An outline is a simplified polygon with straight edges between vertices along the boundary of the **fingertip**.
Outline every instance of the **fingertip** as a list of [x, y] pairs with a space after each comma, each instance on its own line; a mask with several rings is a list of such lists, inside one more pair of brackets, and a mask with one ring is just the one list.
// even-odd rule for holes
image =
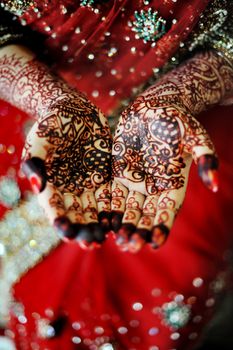
[[92, 233], [93, 241], [94, 242], [98, 244], [100, 244], [104, 242], [106, 238], [106, 235], [104, 231], [100, 225], [101, 224], [97, 223], [93, 222], [94, 223], [90, 223], [87, 225], [91, 232]]
[[75, 229], [74, 226], [67, 217], [63, 216], [59, 217], [54, 220], [54, 226], [58, 233], [61, 238], [73, 239], [76, 235]]
[[134, 233], [136, 229], [135, 225], [129, 223], [125, 223], [124, 225], [123, 223], [118, 232], [118, 236], [116, 240], [116, 244], [118, 245], [122, 245], [128, 243], [128, 240], [130, 236]]
[[32, 157], [22, 163], [22, 170], [28, 179], [31, 185], [33, 192], [37, 194], [41, 192], [45, 189], [47, 178], [45, 165], [43, 160], [38, 157]]
[[205, 155], [201, 156], [198, 160], [198, 173], [202, 180], [205, 186], [213, 192], [215, 193], [217, 192], [219, 187], [218, 168], [219, 164], [218, 159], [215, 155], [208, 154], [210, 155]]
[[111, 216], [111, 226], [112, 230], [116, 233], [120, 229], [122, 221], [123, 215], [124, 214], [116, 211], [112, 211]]
[[111, 229], [111, 213], [109, 212], [103, 211], [98, 214], [98, 216], [99, 224], [104, 232], [106, 233], [110, 231]]
[[150, 244], [153, 249], [156, 249], [162, 246], [165, 242], [166, 241], [169, 234], [169, 228], [163, 224], [162, 223], [153, 227], [151, 234], [151, 244]]

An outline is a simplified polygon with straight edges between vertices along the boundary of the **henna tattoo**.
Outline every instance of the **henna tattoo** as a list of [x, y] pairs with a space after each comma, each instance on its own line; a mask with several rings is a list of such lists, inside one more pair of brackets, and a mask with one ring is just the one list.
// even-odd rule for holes
[[80, 93], [68, 86], [61, 80], [51, 74], [46, 66], [32, 59], [14, 54], [9, 55], [5, 54], [0, 60], [0, 91], [3, 98], [38, 119], [38, 128], [32, 132], [32, 137], [28, 139], [25, 149], [25, 158], [31, 158], [31, 148], [37, 144], [43, 144], [43, 158], [45, 163], [47, 180], [63, 191], [75, 193], [79, 195], [83, 192], [84, 188], [93, 190], [97, 188], [103, 183], [110, 180], [111, 144], [111, 137], [107, 121], [100, 111]]
[[84, 188], [89, 189], [95, 189], [101, 184], [110, 180], [110, 167], [111, 157], [110, 153], [111, 147], [111, 139], [109, 133], [107, 122], [100, 119], [100, 111], [84, 98], [68, 99], [66, 96], [66, 100], [62, 100], [50, 107], [50, 112], [39, 121], [37, 134], [40, 139], [44, 138], [49, 145], [45, 162], [48, 181], [53, 183], [54, 185], [67, 191], [80, 195]]
[[165, 190], [176, 190], [184, 188], [188, 170], [187, 165], [187, 155], [191, 153], [195, 160], [199, 157], [199, 147], [213, 151], [214, 147], [207, 133], [198, 121], [193, 116], [228, 96], [233, 90], [233, 70], [224, 59], [213, 52], [206, 52], [197, 55], [180, 67], [164, 76], [158, 83], [151, 87], [135, 100], [122, 115], [115, 134], [113, 148], [113, 175], [125, 184], [130, 183], [139, 186], [142, 193], [147, 194], [160, 194]]

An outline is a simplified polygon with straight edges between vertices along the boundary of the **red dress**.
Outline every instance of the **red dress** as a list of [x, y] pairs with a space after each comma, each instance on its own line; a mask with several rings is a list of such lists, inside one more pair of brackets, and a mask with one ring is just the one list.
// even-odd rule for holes
[[[232, 153], [225, 150], [232, 150], [231, 119], [232, 107], [217, 107], [202, 116], [201, 121], [207, 129], [216, 147], [220, 160], [220, 190], [216, 195], [208, 192], [197, 177], [196, 168], [192, 169], [185, 203], [178, 216], [167, 243], [160, 250], [154, 251], [145, 246], [140, 253], [134, 254], [119, 252], [111, 237], [97, 251], [82, 251], [76, 243], [62, 243], [38, 264], [27, 272], [14, 287], [14, 297], [18, 304], [12, 308], [11, 329], [18, 349], [92, 349], [112, 349], [112, 345], [119, 350], [147, 350], [192, 349], [215, 304], [217, 294], [225, 285], [226, 250], [230, 245], [233, 220], [231, 215], [232, 181]], [[36, 11], [27, 11], [22, 18], [35, 30], [43, 32], [48, 36], [45, 43], [51, 55], [56, 56], [58, 63], [54, 67], [70, 84], [87, 93], [89, 97], [109, 115], [119, 105], [119, 101], [130, 96], [133, 88], [148, 80], [154, 69], [161, 67], [176, 50], [192, 29], [207, 1], [189, 1], [187, 6], [178, 1], [151, 1], [150, 3], [168, 23], [167, 32], [153, 46], [151, 42], [144, 43], [135, 39], [131, 27], [134, 11], [143, 7], [146, 1], [111, 1], [104, 3], [100, 13], [87, 7], [79, 7], [75, 2], [66, 0], [62, 2], [54, 1], [39, 11], [42, 17], [36, 18]], [[12, 108], [2, 104], [2, 134], [1, 174], [5, 176], [10, 166], [18, 170], [23, 139], [21, 132], [26, 116]], [[18, 127], [9, 135], [8, 130], [13, 121]], [[25, 182], [18, 178], [23, 194], [25, 189]], [[17, 145], [13, 153], [7, 152], [10, 145]]]

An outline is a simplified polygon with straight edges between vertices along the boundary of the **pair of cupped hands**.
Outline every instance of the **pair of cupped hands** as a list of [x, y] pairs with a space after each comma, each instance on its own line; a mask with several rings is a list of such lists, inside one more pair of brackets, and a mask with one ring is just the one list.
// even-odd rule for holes
[[63, 93], [47, 106], [28, 134], [24, 151], [22, 167], [38, 197], [39, 202], [44, 209], [47, 216], [59, 234], [66, 241], [75, 240], [81, 247], [91, 249], [99, 246], [103, 243], [110, 232], [114, 233], [117, 245], [124, 251], [138, 252], [145, 244], [157, 249], [165, 242], [184, 199], [190, 168], [193, 158], [197, 165], [200, 177], [206, 186], [213, 191], [217, 191], [217, 179], [216, 175], [217, 161], [213, 145], [206, 131], [181, 99], [173, 98], [177, 93], [170, 90], [166, 76], [139, 96], [121, 115], [112, 140], [107, 120], [100, 110], [78, 92], [72, 91]]

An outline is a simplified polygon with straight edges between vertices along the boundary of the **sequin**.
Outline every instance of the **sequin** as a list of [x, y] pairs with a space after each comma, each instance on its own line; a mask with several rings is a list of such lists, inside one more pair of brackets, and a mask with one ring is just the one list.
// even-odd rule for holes
[[204, 281], [203, 280], [202, 278], [198, 277], [194, 279], [193, 282], [193, 286], [197, 288], [202, 286]]
[[74, 336], [76, 337], [72, 337], [72, 342], [75, 344], [80, 344], [81, 342], [81, 338]]
[[153, 327], [149, 329], [148, 333], [150, 336], [154, 336], [158, 334], [159, 333], [159, 329], [157, 327]]
[[133, 23], [133, 25], [132, 30], [137, 33], [135, 38], [141, 38], [146, 43], [150, 41], [157, 41], [160, 37], [164, 35], [166, 31], [165, 28], [166, 20], [159, 16], [157, 11], [153, 11], [151, 7], [147, 10], [135, 11], [134, 15], [135, 19]]
[[163, 314], [164, 316], [164, 320], [167, 325], [171, 326], [176, 329], [183, 327], [187, 324], [190, 318], [191, 313], [190, 306], [186, 305], [183, 303], [177, 303], [173, 301], [174, 302], [165, 303], [162, 307]]
[[135, 311], [141, 311], [143, 309], [143, 305], [141, 303], [137, 302], [132, 305], [132, 309]]
[[125, 327], [119, 327], [118, 329], [118, 333], [122, 334], [126, 334], [128, 331], [129, 330]]

